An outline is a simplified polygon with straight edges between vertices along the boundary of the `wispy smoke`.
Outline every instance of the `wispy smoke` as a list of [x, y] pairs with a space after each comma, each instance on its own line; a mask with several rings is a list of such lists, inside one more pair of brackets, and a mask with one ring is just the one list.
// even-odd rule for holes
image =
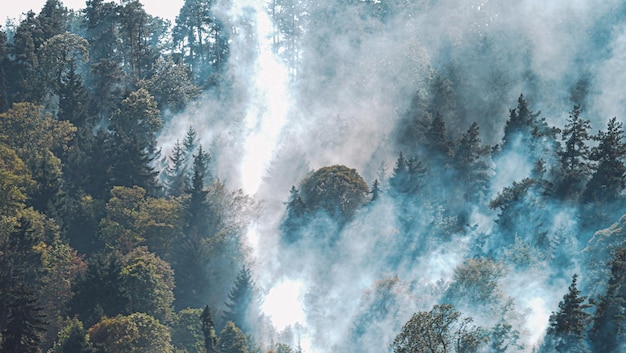
[[[475, 120], [480, 124], [483, 143], [500, 144], [505, 122], [521, 91], [549, 125], [562, 125], [573, 104], [582, 104], [595, 129], [603, 128], [610, 116], [626, 116], [623, 99], [625, 28], [614, 11], [626, 12], [626, 5], [611, 1], [600, 4], [588, 1], [544, 2], [530, 0], [518, 2], [449, 0], [414, 2], [393, 1], [381, 18], [364, 15], [356, 5], [334, 0], [309, 1], [302, 34], [296, 41], [300, 51], [297, 74], [276, 56], [270, 43], [273, 26], [264, 1], [251, 1], [224, 5], [222, 16], [239, 29], [233, 38], [228, 76], [233, 79], [232, 97], [224, 97], [210, 91], [194, 106], [174, 118], [159, 137], [165, 151], [192, 125], [211, 148], [218, 176], [249, 194], [255, 194], [265, 202], [264, 216], [249, 231], [248, 240], [253, 249], [251, 262], [256, 281], [265, 300], [266, 315], [273, 315], [278, 329], [297, 323], [293, 345], [299, 340], [307, 352], [353, 351], [383, 352], [413, 311], [428, 310], [442, 299], [453, 278], [453, 271], [469, 257], [506, 253], [512, 247], [497, 234], [497, 212], [477, 204], [467, 204], [469, 224], [463, 229], [446, 229], [447, 213], [424, 200], [413, 202], [394, 197], [385, 185], [382, 199], [360, 210], [353, 221], [342, 228], [321, 214], [303, 227], [301, 239], [285, 244], [279, 228], [290, 189], [312, 169], [339, 163], [356, 169], [370, 183], [380, 176], [380, 164], [392, 166], [399, 152], [393, 134], [416, 93], [426, 95], [428, 80], [435, 71], [451, 77], [456, 93], [455, 120], [446, 123], [464, 130]], [[532, 257], [536, 265], [513, 269], [497, 283], [503, 297], [514, 303], [517, 320], [512, 320], [528, 353], [542, 339], [550, 311], [554, 311], [573, 272], [580, 270], [580, 262], [568, 262], [554, 269], [541, 268], [556, 263], [555, 254]], [[494, 197], [506, 187], [531, 175], [536, 160], [521, 142], [513, 140], [513, 147], [493, 159], [490, 197]], [[542, 217], [548, 240], [560, 245], [578, 231], [576, 212], [558, 205], [543, 205], [527, 217]], [[294, 307], [294, 317], [280, 317], [275, 300], [283, 295]], [[528, 241], [534, 231], [518, 226], [509, 237]], [[575, 241], [566, 248], [578, 251], [583, 246]], [[377, 341], [368, 337], [376, 327]], [[540, 157], [555, 158], [553, 150]]]

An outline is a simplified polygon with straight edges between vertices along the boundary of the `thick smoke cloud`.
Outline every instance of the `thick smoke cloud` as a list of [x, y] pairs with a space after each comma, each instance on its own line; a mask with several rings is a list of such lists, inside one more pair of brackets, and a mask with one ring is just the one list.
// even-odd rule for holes
[[[193, 106], [170, 121], [159, 138], [165, 152], [193, 125], [213, 155], [215, 173], [233, 187], [245, 187], [242, 163], [259, 158], [267, 170], [258, 188], [244, 191], [256, 194], [265, 204], [265, 214], [249, 235], [254, 254], [249, 260], [262, 295], [286, 280], [301, 282], [305, 319], [293, 332], [294, 346], [299, 340], [308, 352], [346, 351], [384, 352], [405, 321], [416, 311], [429, 309], [441, 300], [454, 279], [454, 270], [470, 257], [496, 250], [505, 257], [523, 248], [529, 255], [497, 281], [499, 293], [497, 308], [513, 303], [506, 315], [520, 334], [520, 343], [528, 353], [541, 339], [551, 311], [555, 310], [572, 273], [580, 271], [581, 261], [564, 261], [560, 268], [546, 270], [545, 265], [558, 263], [523, 244], [533, 236], [533, 230], [516, 225], [514, 246], [501, 241], [496, 232], [497, 211], [478, 204], [468, 204], [469, 224], [465, 229], [450, 229], [445, 225], [454, 223], [438, 205], [395, 198], [382, 178], [388, 177], [399, 152], [394, 134], [415, 95], [428, 95], [428, 81], [436, 72], [454, 79], [456, 121], [446, 121], [451, 130], [464, 131], [474, 120], [479, 123], [484, 144], [500, 144], [505, 122], [522, 91], [535, 112], [539, 110], [550, 126], [562, 126], [573, 104], [581, 104], [595, 131], [604, 127], [611, 116], [626, 117], [622, 91], [626, 31], [620, 16], [626, 9], [620, 2], [565, 1], [548, 3], [537, 1], [384, 1], [390, 6], [378, 17], [364, 15], [363, 7], [348, 1], [320, 0], [292, 2], [306, 7], [302, 21], [302, 32], [295, 40], [298, 50], [298, 61], [283, 63], [294, 78], [273, 88], [259, 80], [263, 55], [268, 55], [262, 30], [255, 30], [262, 6], [251, 3], [236, 9], [224, 0], [221, 15], [234, 28], [228, 77], [233, 84], [228, 94], [210, 90]], [[364, 208], [343, 228], [321, 214], [304, 226], [300, 240], [286, 244], [279, 228], [290, 189], [313, 169], [339, 163], [357, 169], [369, 184], [377, 178], [383, 183], [383, 198]], [[535, 162], [526, 146], [519, 145], [493, 158], [489, 199], [497, 196], [506, 187], [531, 175]], [[576, 253], [583, 244], [563, 242], [579, 231], [576, 211], [547, 203], [533, 209], [531, 201], [525, 200], [529, 219], [541, 216], [550, 241]], [[272, 135], [272, 149], [258, 157], [245, 143], [263, 122], [281, 121]], [[245, 120], [253, 111], [259, 124], [247, 125]], [[271, 110], [272, 104], [287, 104], [279, 112]], [[494, 325], [484, 317], [476, 324]], [[381, 163], [389, 166], [381, 174]], [[552, 154], [540, 156], [548, 161]]]

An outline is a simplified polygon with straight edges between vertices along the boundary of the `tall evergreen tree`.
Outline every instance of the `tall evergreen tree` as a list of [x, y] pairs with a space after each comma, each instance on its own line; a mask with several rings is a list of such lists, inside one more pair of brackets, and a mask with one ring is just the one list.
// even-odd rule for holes
[[204, 345], [207, 353], [217, 353], [217, 336], [215, 330], [215, 325], [212, 318], [210, 307], [206, 305], [202, 313], [200, 318], [202, 323], [202, 330], [204, 337]]
[[254, 285], [249, 268], [245, 266], [239, 272], [231, 290], [228, 295], [228, 300], [226, 304], [227, 309], [223, 312], [223, 318], [226, 322], [231, 321], [238, 327], [240, 327], [244, 332], [248, 332], [251, 327], [249, 324], [249, 320], [255, 312], [255, 308], [256, 302], [254, 298]]
[[568, 198], [575, 195], [580, 190], [590, 174], [591, 168], [589, 161], [590, 154], [590, 150], [587, 144], [591, 138], [588, 132], [591, 128], [589, 120], [585, 120], [580, 117], [582, 110], [579, 106], [574, 106], [562, 131], [562, 139], [565, 145], [563, 150], [559, 152], [560, 162], [560, 168], [562, 176], [562, 180], [558, 188], [559, 194], [563, 197]]
[[591, 315], [583, 310], [590, 308], [590, 304], [583, 304], [588, 297], [580, 295], [580, 291], [577, 287], [577, 275], [575, 274], [569, 287], [568, 293], [564, 295], [563, 299], [559, 304], [559, 311], [550, 315], [550, 325], [547, 331], [547, 343], [553, 346], [556, 351], [561, 353], [576, 352], [585, 352], [585, 330]]
[[599, 299], [593, 318], [593, 325], [589, 333], [590, 342], [595, 352], [621, 352], [620, 347], [626, 340], [626, 247], [622, 247], [616, 251], [613, 259], [610, 264], [611, 268], [611, 273], [604, 296]]
[[487, 160], [491, 150], [489, 146], [483, 146], [480, 137], [479, 126], [475, 121], [462, 136], [456, 146], [454, 157], [454, 164], [460, 183], [464, 189], [464, 200], [467, 202], [476, 202], [480, 200], [481, 195], [484, 195], [488, 187], [489, 177], [489, 165]]
[[588, 183], [583, 195], [585, 201], [609, 202], [615, 200], [620, 193], [625, 187], [626, 166], [624, 160], [626, 156], [626, 144], [624, 137], [623, 123], [616, 120], [616, 117], [609, 120], [606, 131], [600, 131], [594, 138], [599, 144], [591, 150], [591, 158], [596, 164], [591, 180]]

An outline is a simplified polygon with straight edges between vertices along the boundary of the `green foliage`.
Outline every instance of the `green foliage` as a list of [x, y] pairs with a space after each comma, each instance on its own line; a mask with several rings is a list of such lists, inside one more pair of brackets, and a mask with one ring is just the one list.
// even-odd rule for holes
[[72, 318], [67, 324], [58, 334], [58, 337], [51, 350], [51, 353], [93, 353], [93, 348], [86, 331], [84, 328], [83, 323], [76, 318]]
[[226, 324], [223, 330], [221, 331], [220, 336], [218, 343], [219, 351], [221, 353], [248, 353], [248, 341], [245, 334], [232, 322], [230, 321], [226, 323]]
[[96, 353], [114, 352], [119, 353], [170, 353], [173, 351], [170, 334], [166, 326], [162, 325], [159, 321], [151, 316], [144, 313], [134, 313], [127, 316], [120, 315], [110, 318], [104, 318], [87, 331]]
[[105, 216], [100, 222], [99, 234], [104, 243], [123, 252], [127, 252], [140, 245], [146, 245], [150, 250], [162, 257], [169, 257], [172, 242], [181, 236], [182, 222], [182, 205], [178, 199], [171, 198], [167, 199], [147, 197], [145, 190], [139, 187], [128, 188], [116, 185], [111, 191], [111, 197], [105, 205]]
[[580, 106], [574, 106], [562, 131], [562, 139], [565, 145], [564, 150], [559, 152], [560, 162], [560, 167], [563, 179], [560, 186], [560, 192], [566, 199], [576, 195], [583, 184], [590, 174], [591, 168], [589, 160], [590, 156], [590, 150], [588, 143], [591, 138], [588, 132], [591, 129], [590, 120], [584, 120], [580, 117], [582, 110]]
[[161, 112], [169, 111], [174, 114], [184, 109], [189, 102], [198, 97], [200, 93], [200, 89], [193, 83], [188, 70], [184, 65], [175, 63], [170, 59], [166, 60], [160, 59], [156, 62], [154, 70], [155, 72], [153, 76], [144, 83], [148, 90], [155, 98], [158, 103]]
[[504, 294], [499, 287], [499, 283], [506, 273], [506, 269], [503, 263], [486, 258], [470, 258], [454, 269], [452, 281], [444, 296], [444, 301], [448, 303], [454, 303], [457, 307], [467, 310], [471, 309], [483, 314], [488, 315], [498, 310], [500, 305], [504, 302]]
[[624, 159], [626, 156], [626, 142], [624, 138], [623, 122], [618, 122], [616, 118], [613, 118], [608, 121], [607, 131], [600, 131], [594, 138], [599, 144], [592, 149], [590, 158], [596, 163], [593, 174], [587, 185], [582, 198], [587, 201], [604, 202], [609, 202], [615, 200], [617, 195], [625, 188], [626, 165]]
[[239, 272], [231, 290], [228, 295], [227, 309], [223, 312], [223, 318], [225, 322], [231, 322], [241, 329], [245, 332], [250, 332], [251, 327], [250, 321], [254, 319], [255, 314], [258, 315], [258, 310], [254, 284], [252, 280], [249, 268], [244, 266]]
[[204, 336], [204, 347], [207, 353], [217, 353], [217, 336], [215, 330], [215, 325], [213, 321], [211, 311], [209, 306], [207, 304], [200, 315], [202, 332]]
[[591, 315], [583, 310], [592, 306], [583, 302], [588, 298], [580, 295], [580, 291], [577, 287], [577, 275], [573, 274], [572, 281], [568, 293], [564, 295], [563, 299], [559, 304], [559, 311], [550, 315], [550, 326], [548, 327], [546, 340], [555, 347], [556, 351], [561, 353], [570, 352], [585, 352], [584, 333]]
[[346, 221], [351, 220], [355, 213], [366, 201], [366, 196], [369, 191], [368, 186], [356, 170], [340, 165], [335, 165], [319, 169], [303, 180], [300, 185], [300, 190], [302, 198], [310, 211], [324, 211], [335, 218], [340, 221]]
[[170, 266], [170, 264], [149, 252], [143, 247], [139, 247], [134, 249], [122, 259], [122, 267], [120, 272], [120, 276], [124, 292], [127, 293], [128, 300], [127, 313], [140, 312], [148, 314], [161, 321], [165, 322], [171, 320], [172, 312], [172, 304], [174, 300], [173, 290], [174, 286], [174, 274]]
[[78, 317], [86, 326], [90, 326], [96, 323], [104, 316], [111, 317], [125, 312], [129, 302], [128, 295], [125, 291], [121, 275], [122, 265], [119, 254], [115, 253], [106, 254], [102, 251], [91, 256], [88, 260], [88, 267], [85, 273], [74, 283], [73, 290], [75, 294], [69, 305], [72, 312], [78, 315]]
[[173, 318], [169, 326], [173, 345], [176, 351], [191, 353], [200, 352], [203, 350], [204, 344], [201, 317], [203, 310], [198, 309], [187, 308], [173, 314]]
[[483, 343], [483, 333], [481, 328], [473, 325], [471, 317], [464, 317], [450, 305], [435, 305], [431, 311], [415, 313], [408, 322], [404, 324], [401, 331], [395, 338], [391, 346], [394, 353], [416, 353], [477, 352]]
[[596, 305], [596, 310], [593, 316], [593, 325], [589, 333], [590, 342], [595, 352], [618, 352], [626, 337], [624, 308], [626, 304], [626, 246], [616, 250], [613, 258], [609, 265], [611, 273], [604, 294]]

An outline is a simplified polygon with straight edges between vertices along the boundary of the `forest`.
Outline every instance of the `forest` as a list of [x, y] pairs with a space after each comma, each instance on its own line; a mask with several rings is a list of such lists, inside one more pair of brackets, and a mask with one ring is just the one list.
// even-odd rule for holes
[[140, 0], [87, 0], [80, 10], [67, 9], [60, 0], [50, 0], [0, 27], [0, 353], [451, 353], [470, 352], [597, 353], [626, 352], [626, 103], [626, 3], [618, 0], [594, 1], [382, 0], [186, 0], [173, 21], [150, 15]]

